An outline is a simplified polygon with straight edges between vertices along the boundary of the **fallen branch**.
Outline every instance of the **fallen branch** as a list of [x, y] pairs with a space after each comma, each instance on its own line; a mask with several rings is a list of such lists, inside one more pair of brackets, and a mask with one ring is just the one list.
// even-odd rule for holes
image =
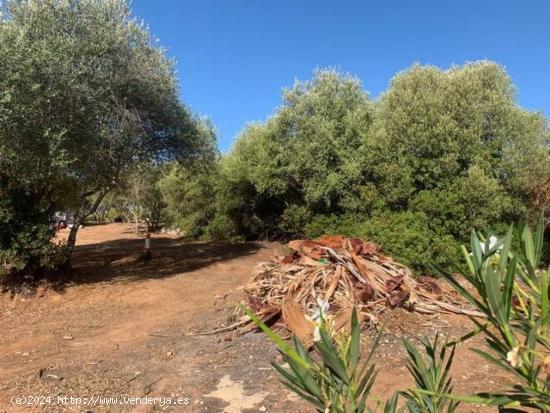
[[249, 317], [245, 316], [244, 316], [242, 320], [239, 321], [228, 326], [223, 327], [208, 331], [204, 332], [195, 333], [189, 334], [187, 335], [195, 335], [200, 336], [213, 335], [224, 332], [230, 331], [242, 326], [250, 323], [251, 319]]

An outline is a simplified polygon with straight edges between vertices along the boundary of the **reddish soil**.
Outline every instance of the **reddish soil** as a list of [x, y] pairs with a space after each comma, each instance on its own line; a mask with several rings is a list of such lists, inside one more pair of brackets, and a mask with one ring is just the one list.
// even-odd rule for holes
[[[74, 257], [75, 279], [61, 291], [40, 289], [34, 298], [0, 296], [0, 411], [84, 412], [139, 412], [162, 411], [205, 412], [314, 412], [311, 408], [286, 391], [268, 364], [280, 359], [273, 345], [261, 334], [249, 333], [238, 337], [234, 332], [213, 335], [197, 335], [231, 321], [232, 308], [238, 301], [238, 289], [248, 280], [255, 265], [270, 258], [280, 246], [276, 244], [244, 243], [240, 244], [189, 242], [165, 234], [153, 236], [153, 257], [147, 262], [139, 258], [144, 243], [124, 223], [82, 228]], [[374, 393], [384, 400], [396, 389], [403, 389], [412, 384], [405, 365], [406, 356], [400, 342], [405, 337], [413, 339], [439, 331], [457, 338], [468, 331], [468, 322], [457, 316], [426, 317], [400, 310], [390, 312], [387, 329], [377, 354], [380, 371]], [[459, 346], [454, 367], [455, 387], [458, 393], [495, 389], [502, 385], [505, 379], [467, 349], [471, 344]], [[124, 404], [123, 395], [139, 398], [154, 397], [188, 398], [189, 404], [176, 406], [146, 405], [144, 401]], [[42, 405], [16, 406], [9, 400], [35, 395]], [[114, 408], [93, 400], [83, 405], [85, 397], [117, 397], [117, 404]], [[477, 406], [462, 406], [462, 412], [485, 411]], [[70, 404], [64, 397], [81, 397], [81, 405]], [[219, 298], [231, 291], [235, 291], [224, 301]], [[375, 333], [364, 332], [366, 341]]]

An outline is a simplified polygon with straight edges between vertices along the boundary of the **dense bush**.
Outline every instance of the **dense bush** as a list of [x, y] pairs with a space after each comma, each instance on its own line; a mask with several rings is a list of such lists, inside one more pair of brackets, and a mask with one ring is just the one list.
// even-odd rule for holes
[[449, 258], [454, 258], [458, 256], [460, 251], [452, 236], [443, 232], [438, 234], [430, 228], [430, 220], [427, 214], [408, 211], [380, 214], [370, 219], [365, 223], [364, 228], [360, 235], [365, 238], [376, 241], [397, 259], [409, 265], [423, 270], [427, 269], [432, 261], [436, 262], [444, 266], [450, 264]]
[[159, 186], [167, 206], [167, 217], [170, 223], [177, 226], [189, 236], [194, 237], [199, 237], [203, 235], [206, 227], [214, 217], [213, 202], [215, 195], [213, 186], [214, 182], [214, 172], [205, 172], [197, 174], [186, 168], [177, 164], [173, 164], [166, 175], [160, 181]]
[[[44, 202], [37, 206], [27, 192], [16, 190], [0, 185], [0, 247], [9, 245], [9, 248], [0, 248], [0, 271], [0, 275], [11, 275], [10, 282], [32, 274], [33, 277], [39, 277], [63, 263], [66, 257], [66, 251], [64, 247], [50, 242], [54, 235], [53, 229], [49, 226], [49, 220], [52, 212], [51, 205]], [[23, 275], [22, 270], [26, 270]]]
[[[219, 219], [215, 220], [215, 212], [216, 186], [219, 182], [219, 154], [216, 144], [216, 137], [214, 127], [208, 119], [196, 119], [196, 125], [198, 134], [196, 142], [197, 146], [195, 156], [184, 161], [170, 163], [165, 165], [164, 172], [159, 178], [157, 185], [165, 205], [165, 217], [168, 225], [179, 227], [187, 235], [193, 237], [205, 237], [206, 227]], [[211, 238], [219, 238], [217, 235]]]
[[[424, 269], [431, 259], [443, 265], [457, 255], [457, 245], [468, 237], [470, 228], [499, 228], [503, 222], [534, 219], [545, 206], [541, 189], [550, 175], [549, 132], [547, 120], [540, 114], [524, 110], [516, 103], [514, 86], [502, 67], [494, 63], [483, 61], [445, 70], [416, 65], [396, 76], [378, 100], [370, 101], [357, 78], [331, 70], [317, 71], [311, 81], [298, 83], [283, 94], [283, 103], [265, 123], [248, 125], [230, 152], [220, 159], [213, 182], [199, 185], [198, 200], [186, 201], [187, 217], [199, 213], [203, 220], [193, 220], [193, 232], [206, 236], [231, 234], [249, 238], [283, 238], [301, 236], [313, 237], [328, 232], [367, 237], [378, 242], [390, 253], [417, 268]], [[212, 224], [216, 231], [198, 230], [196, 226], [207, 227]], [[188, 176], [180, 178], [181, 186], [190, 185]], [[209, 174], [197, 180], [211, 179]]]
[[460, 254], [460, 249], [452, 236], [443, 232], [439, 233], [434, 232], [431, 228], [428, 216], [422, 212], [405, 211], [395, 212], [388, 211], [371, 216], [369, 219], [355, 215], [316, 215], [305, 227], [305, 237], [314, 238], [327, 233], [340, 234], [368, 239], [376, 242], [383, 246], [386, 252], [390, 254], [396, 259], [406, 264], [425, 271], [433, 261], [445, 267]]

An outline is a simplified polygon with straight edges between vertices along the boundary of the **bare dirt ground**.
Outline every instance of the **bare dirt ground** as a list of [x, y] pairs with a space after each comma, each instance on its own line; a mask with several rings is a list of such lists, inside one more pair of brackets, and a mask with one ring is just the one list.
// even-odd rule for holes
[[[230, 333], [199, 335], [195, 333], [210, 330], [228, 321], [231, 311], [219, 297], [244, 285], [257, 262], [269, 260], [279, 246], [275, 244], [246, 243], [242, 244], [187, 242], [168, 235], [156, 235], [152, 241], [154, 258], [146, 262], [139, 258], [144, 242], [132, 234], [129, 226], [122, 223], [82, 228], [74, 258], [75, 278], [63, 291], [41, 290], [32, 298], [0, 296], [0, 411], [81, 412], [146, 412], [159, 411], [204, 412], [314, 412], [311, 408], [286, 391], [268, 363], [280, 359], [273, 345], [262, 334], [250, 333], [240, 336]], [[405, 365], [406, 357], [400, 341], [405, 337], [412, 339], [440, 332], [457, 337], [468, 331], [468, 322], [457, 316], [426, 317], [396, 309], [390, 314], [387, 329], [377, 354], [379, 376], [374, 393], [385, 400], [396, 389], [403, 389], [412, 384]], [[454, 367], [456, 392], [466, 393], [497, 388], [504, 384], [505, 379], [467, 349], [468, 345], [460, 345]], [[176, 406], [146, 405], [143, 397], [170, 397], [172, 402], [187, 403]], [[16, 406], [12, 398], [34, 396], [42, 405]], [[477, 406], [462, 406], [462, 412], [485, 411]], [[238, 292], [229, 302], [237, 303]], [[133, 401], [123, 397], [142, 398]], [[366, 331], [366, 338], [374, 333]]]

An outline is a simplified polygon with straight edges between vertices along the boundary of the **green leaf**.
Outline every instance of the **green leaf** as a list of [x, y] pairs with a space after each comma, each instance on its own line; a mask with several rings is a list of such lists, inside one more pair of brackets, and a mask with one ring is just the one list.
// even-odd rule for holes
[[475, 268], [477, 272], [481, 266], [482, 262], [482, 258], [483, 252], [479, 238], [475, 230], [472, 230], [471, 235], [471, 249], [473, 260], [474, 268]]
[[490, 406], [498, 406], [515, 407], [520, 406], [514, 400], [514, 399], [508, 396], [500, 394], [483, 394], [481, 393], [476, 396], [467, 396], [452, 394], [439, 394], [431, 391], [421, 390], [421, 388], [418, 392], [430, 395], [442, 397], [471, 404], [480, 404]]
[[524, 247], [524, 252], [525, 256], [531, 265], [532, 268], [536, 268], [536, 260], [532, 234], [530, 229], [528, 225], [525, 225], [523, 229], [522, 238], [523, 243]]
[[548, 271], [541, 271], [540, 279], [541, 287], [541, 323], [543, 326], [550, 327], [550, 293], [549, 276], [550, 270]]
[[511, 313], [512, 309], [512, 300], [515, 282], [515, 278], [517, 265], [517, 257], [514, 255], [508, 266], [506, 276], [504, 282], [504, 290], [503, 294], [504, 298], [504, 305], [505, 313], [504, 320], [506, 321], [510, 320]]
[[516, 372], [514, 368], [509, 364], [505, 361], [502, 361], [496, 358], [484, 351], [479, 349], [473, 348], [472, 347], [471, 351], [477, 354], [490, 363], [494, 365], [500, 369], [507, 370], [511, 372]]
[[534, 239], [535, 265], [538, 266], [541, 259], [544, 245], [544, 230], [545, 226], [544, 221], [544, 215], [541, 213], [536, 226]]
[[397, 413], [397, 406], [399, 393], [394, 393], [388, 400], [385, 404], [384, 409], [384, 413]]
[[350, 380], [345, 367], [341, 359], [340, 358], [337, 350], [334, 346], [330, 338], [323, 329], [320, 329], [321, 340], [315, 343], [315, 347], [321, 355], [325, 364], [343, 381], [348, 385], [350, 384]]
[[446, 281], [463, 297], [480, 311], [484, 313], [489, 317], [492, 317], [492, 313], [483, 303], [478, 300], [471, 294], [455, 279], [453, 275], [447, 272], [440, 267], [436, 264], [432, 264], [432, 267], [436, 272], [439, 275]]
[[352, 378], [356, 373], [356, 372], [360, 355], [360, 326], [358, 320], [356, 308], [354, 307], [352, 312], [351, 325], [351, 340], [349, 348], [349, 357], [350, 369], [353, 375]]
[[475, 275], [475, 269], [474, 264], [471, 257], [469, 253], [464, 245], [461, 245], [461, 249], [464, 257], [467, 263], [468, 268], [471, 274], [474, 275]]

